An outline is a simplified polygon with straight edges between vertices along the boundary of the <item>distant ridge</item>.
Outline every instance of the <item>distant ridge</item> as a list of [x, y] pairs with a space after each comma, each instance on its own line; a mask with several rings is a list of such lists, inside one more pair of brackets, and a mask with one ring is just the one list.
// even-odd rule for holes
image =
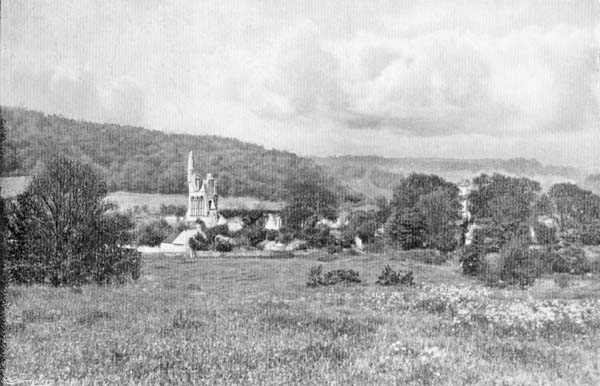
[[580, 178], [582, 172], [575, 167], [567, 166], [544, 165], [535, 159], [518, 158], [504, 159], [485, 158], [479, 159], [468, 159], [425, 157], [384, 157], [372, 155], [366, 156], [362, 156], [342, 155], [344, 156], [320, 157], [312, 157], [320, 165], [343, 164], [347, 165], [356, 164], [392, 167], [403, 169], [411, 169], [414, 171], [458, 171], [462, 170], [473, 171], [478, 171], [488, 169], [523, 175], [524, 176], [535, 176], [539, 175], [550, 176], [560, 176], [575, 179]]
[[393, 186], [404, 176], [412, 172], [429, 173], [436, 174], [449, 180], [455, 182], [483, 173], [500, 173], [510, 175], [527, 177], [538, 180], [544, 187], [548, 187], [553, 183], [561, 181], [581, 182], [583, 176], [582, 172], [576, 168], [567, 166], [544, 165], [534, 159], [517, 158], [509, 159], [468, 159], [403, 157], [387, 158], [373, 155], [369, 156], [359, 156], [345, 155], [328, 157], [313, 157], [312, 159], [337, 179], [348, 185], [353, 187], [368, 197], [374, 197], [378, 195], [391, 196]]

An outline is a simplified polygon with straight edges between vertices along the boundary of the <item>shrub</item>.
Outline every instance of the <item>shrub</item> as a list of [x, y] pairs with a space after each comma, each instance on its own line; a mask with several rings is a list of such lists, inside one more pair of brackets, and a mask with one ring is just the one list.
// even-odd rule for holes
[[227, 237], [231, 237], [232, 235], [228, 228], [226, 224], [222, 224], [224, 225], [217, 225], [210, 228], [204, 228], [203, 231], [205, 234], [208, 241], [212, 244], [214, 243], [215, 238], [219, 235]]
[[270, 241], [274, 241], [278, 238], [279, 234], [279, 232], [275, 230], [267, 230], [266, 233], [266, 240]]
[[226, 218], [240, 217], [243, 221], [246, 226], [254, 224], [264, 226], [264, 219], [270, 214], [275, 212], [265, 209], [249, 209], [238, 208], [234, 209], [222, 209], [218, 212]]
[[[191, 242], [190, 247], [194, 250], [217, 250], [217, 236], [222, 235], [220, 236], [230, 237], [231, 235], [226, 224], [223, 225], [219, 225], [209, 228], [202, 226], [203, 235], [199, 233], [194, 237], [195, 241]], [[225, 249], [228, 247], [220, 247]], [[198, 248], [200, 249], [194, 249], [194, 247]]]
[[464, 247], [460, 256], [459, 260], [461, 264], [462, 268], [463, 274], [470, 276], [474, 276], [478, 275], [481, 271], [483, 266], [483, 254], [480, 247], [476, 245], [472, 244]]
[[579, 238], [584, 245], [600, 245], [600, 222], [596, 221], [592, 223], [584, 225], [579, 232]]
[[330, 255], [331, 254], [341, 253], [343, 250], [342, 246], [338, 244], [331, 244], [327, 246], [327, 251]]
[[259, 243], [265, 240], [267, 232], [259, 222], [258, 224], [254, 224], [247, 226], [242, 229], [242, 235], [246, 237], [249, 243], [252, 247], [256, 247]]
[[462, 268], [463, 274], [470, 276], [475, 276], [483, 274], [484, 264], [484, 259], [486, 254], [499, 252], [502, 247], [506, 242], [506, 234], [503, 227], [484, 218], [473, 231], [472, 241], [471, 244], [464, 246], [459, 258]]
[[523, 288], [534, 283], [536, 276], [535, 267], [529, 256], [527, 243], [522, 239], [518, 238], [510, 241], [500, 252], [501, 258], [501, 262], [500, 279], [505, 282], [511, 284], [518, 284]]
[[555, 261], [556, 257], [555, 258], [556, 253], [551, 247], [548, 246], [546, 247], [529, 248], [528, 250], [529, 258], [533, 264], [534, 268], [535, 275], [539, 277], [544, 274], [548, 274], [553, 272], [553, 262]]
[[307, 284], [308, 287], [316, 287], [320, 285], [322, 285], [323, 278], [322, 277], [322, 267], [323, 266], [319, 265], [318, 266], [314, 266], [309, 269]]
[[378, 277], [376, 284], [387, 286], [396, 285], [414, 285], [413, 275], [413, 271], [403, 272], [397, 272], [392, 269], [388, 264], [382, 272]]
[[293, 239], [294, 238], [292, 233], [289, 233], [280, 231], [277, 236], [276, 241], [280, 243], [286, 244], [292, 241]]
[[307, 242], [308, 248], [323, 248], [335, 242], [330, 234], [329, 228], [322, 228], [310, 227], [303, 230], [303, 237]]
[[569, 247], [559, 250], [554, 256], [552, 267], [553, 272], [560, 273], [567, 273], [579, 275], [590, 272], [591, 268], [586, 258], [583, 250], [579, 247]]
[[202, 233], [198, 232], [197, 234], [189, 239], [189, 247], [194, 251], [207, 251], [211, 249], [211, 245], [210, 244]]
[[233, 250], [233, 246], [229, 241], [218, 238], [215, 242], [214, 249], [219, 252], [230, 252]]
[[168, 223], [163, 219], [145, 223], [139, 224], [135, 231], [135, 239], [137, 245], [158, 246], [166, 238], [167, 238], [172, 231], [172, 230]]
[[557, 233], [555, 228], [546, 226], [546, 225], [539, 223], [535, 225], [534, 229], [538, 243], [544, 245], [551, 245], [557, 243], [558, 239], [557, 238]]
[[334, 285], [340, 283], [352, 284], [353, 283], [360, 283], [359, 273], [350, 269], [346, 270], [342, 269], [327, 272], [323, 275], [321, 265], [311, 267], [308, 275], [307, 286], [312, 287]]

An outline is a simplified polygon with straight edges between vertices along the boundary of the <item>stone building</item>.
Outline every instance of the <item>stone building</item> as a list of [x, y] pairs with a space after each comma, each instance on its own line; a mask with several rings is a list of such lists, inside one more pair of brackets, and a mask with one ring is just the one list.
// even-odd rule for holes
[[210, 220], [214, 221], [218, 219], [218, 195], [216, 189], [216, 180], [212, 177], [211, 172], [207, 174], [204, 180], [194, 171], [194, 161], [193, 152], [191, 151], [188, 158], [187, 179], [189, 189], [188, 204], [188, 208], [186, 214], [186, 220], [190, 221], [203, 220]]

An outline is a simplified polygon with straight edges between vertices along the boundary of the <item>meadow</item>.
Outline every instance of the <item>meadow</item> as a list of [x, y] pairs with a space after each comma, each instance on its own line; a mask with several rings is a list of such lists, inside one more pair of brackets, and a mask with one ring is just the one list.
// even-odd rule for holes
[[[540, 279], [531, 289], [490, 289], [462, 275], [456, 261], [432, 266], [386, 254], [333, 257], [317, 253], [286, 259], [257, 259], [239, 258], [193, 259], [182, 256], [145, 255], [142, 275], [137, 282], [111, 287], [87, 286], [57, 289], [45, 286], [10, 286], [8, 296], [7, 384], [43, 384], [70, 385], [599, 385], [600, 377], [600, 276], [551, 276]], [[324, 270], [350, 268], [360, 272], [361, 284], [309, 288], [305, 285], [310, 267], [321, 264]], [[392, 268], [414, 271], [415, 286], [385, 287], [375, 284], [378, 275], [388, 263]]]
[[[133, 209], [136, 206], [141, 207], [146, 206], [151, 213], [158, 213], [160, 209], [161, 204], [168, 205], [187, 206], [188, 195], [168, 194], [137, 193], [120, 191], [109, 193], [106, 199], [115, 203], [123, 210]], [[279, 210], [282, 206], [282, 202], [271, 201], [267, 201], [251, 197], [219, 197], [219, 209], [255, 209], [259, 208], [273, 210]]]

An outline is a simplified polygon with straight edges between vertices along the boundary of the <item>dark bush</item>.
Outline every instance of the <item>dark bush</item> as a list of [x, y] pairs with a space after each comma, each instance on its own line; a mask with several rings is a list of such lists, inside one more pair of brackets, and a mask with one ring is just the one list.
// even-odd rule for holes
[[335, 242], [333, 238], [330, 234], [329, 228], [324, 227], [322, 228], [314, 227], [310, 227], [303, 230], [302, 238], [305, 239], [309, 248], [314, 248], [318, 249], [323, 248]]
[[139, 224], [134, 233], [135, 235], [135, 240], [137, 245], [158, 246], [162, 241], [166, 239], [173, 230], [164, 219], [163, 219], [145, 223]]
[[464, 247], [460, 256], [459, 260], [461, 264], [462, 268], [463, 274], [470, 276], [474, 276], [478, 275], [481, 271], [483, 266], [483, 254], [480, 248], [475, 245], [471, 244]]
[[[229, 252], [233, 250], [233, 246], [232, 242], [227, 238], [229, 237], [224, 235], [218, 230], [214, 230], [215, 226], [214, 228], [206, 228], [203, 234], [199, 232], [194, 236], [189, 239], [189, 245], [191, 250], [198, 251], [205, 251], [212, 250], [220, 252]], [[224, 237], [217, 237], [222, 236]]]
[[270, 241], [274, 241], [278, 238], [279, 234], [279, 232], [275, 230], [267, 230], [266, 233], [266, 240]]
[[198, 232], [197, 234], [189, 239], [189, 247], [194, 251], [207, 251], [211, 249], [211, 245], [207, 240], [205, 236], [202, 233]]
[[553, 272], [553, 265], [556, 258], [557, 252], [552, 247], [548, 246], [543, 247], [529, 248], [528, 251], [529, 258], [534, 266], [535, 275], [538, 277], [544, 274], [548, 274]]
[[537, 223], [534, 227], [536, 238], [538, 243], [544, 245], [551, 245], [557, 243], [558, 239], [557, 238], [557, 233], [555, 228], [546, 226], [545, 224]]
[[236, 209], [222, 209], [218, 212], [226, 218], [241, 217], [245, 225], [251, 225], [259, 223], [264, 226], [264, 220], [269, 214], [278, 213], [271, 210], [263, 209], [245, 209], [240, 208]]
[[600, 222], [596, 221], [592, 223], [584, 225], [578, 233], [578, 237], [581, 242], [585, 245], [600, 245]]
[[216, 240], [219, 235], [227, 237], [231, 237], [231, 234], [228, 229], [227, 225], [223, 224], [224, 225], [217, 225], [213, 227], [209, 228], [203, 226], [202, 229], [205, 236], [206, 244], [207, 242], [209, 250], [216, 250], [216, 246], [217, 242]]
[[331, 244], [327, 246], [327, 251], [330, 255], [331, 254], [341, 253], [343, 250], [342, 246], [338, 244]]
[[217, 238], [214, 245], [214, 249], [219, 252], [230, 252], [233, 250], [233, 246], [231, 242], [230, 241], [219, 238]]
[[413, 275], [413, 271], [403, 272], [395, 272], [389, 265], [384, 267], [384, 269], [378, 277], [376, 284], [387, 286], [396, 285], [407, 285], [411, 286], [414, 285]]
[[568, 247], [560, 250], [554, 255], [554, 259], [552, 265], [553, 272], [560, 273], [567, 273], [579, 275], [590, 272], [591, 268], [589, 263], [586, 258], [583, 250], [579, 247]]
[[266, 240], [266, 235], [267, 233], [262, 224], [258, 223], [253, 223], [255, 224], [245, 226], [242, 230], [242, 235], [246, 237], [249, 243], [252, 247], [256, 247], [262, 241]]
[[219, 235], [227, 237], [231, 237], [232, 235], [227, 225], [223, 224], [224, 225], [218, 225], [208, 228], [204, 228], [203, 231], [210, 242], [214, 241], [215, 237]]
[[471, 243], [463, 247], [459, 258], [462, 268], [463, 274], [471, 276], [476, 276], [483, 273], [482, 270], [484, 266], [484, 257], [486, 254], [499, 252], [502, 247], [506, 242], [505, 235], [503, 227], [493, 223], [488, 220], [482, 220], [481, 224], [477, 224], [476, 228], [473, 230]]
[[359, 273], [350, 269], [346, 270], [342, 269], [326, 272], [323, 276], [322, 265], [311, 267], [308, 275], [307, 286], [312, 287], [334, 285], [340, 283], [350, 284], [355, 283], [360, 283]]
[[[347, 228], [342, 230], [340, 238], [340, 244], [342, 248], [348, 248], [352, 247], [354, 240], [357, 235], [356, 234], [352, 229]], [[363, 240], [362, 237], [361, 240]]]
[[322, 267], [323, 266], [319, 265], [318, 266], [314, 266], [309, 269], [307, 284], [308, 287], [316, 287], [323, 284], [322, 283], [323, 279], [322, 274]]
[[277, 236], [276, 241], [280, 243], [286, 244], [290, 242], [294, 239], [294, 237], [293, 233], [284, 232], [280, 231]]
[[517, 284], [523, 287], [529, 286], [535, 281], [536, 275], [536, 271], [535, 266], [529, 255], [527, 242], [522, 239], [518, 238], [510, 241], [500, 252], [501, 258], [501, 262], [500, 279], [504, 282], [510, 284]]

